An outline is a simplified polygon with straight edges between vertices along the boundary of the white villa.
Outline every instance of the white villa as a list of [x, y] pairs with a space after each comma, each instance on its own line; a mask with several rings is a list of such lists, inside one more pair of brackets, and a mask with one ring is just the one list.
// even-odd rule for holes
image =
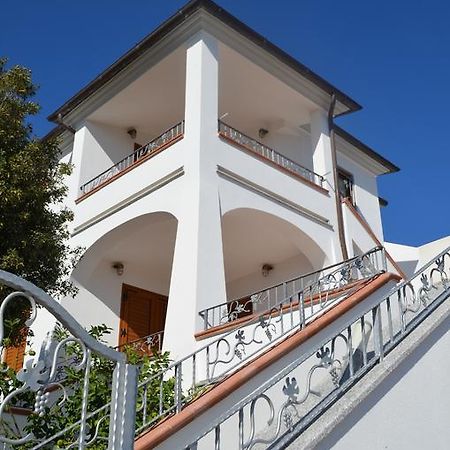
[[[76, 217], [71, 225], [71, 243], [86, 250], [71, 277], [79, 290], [76, 298], [63, 299], [61, 305], [83, 328], [104, 323], [112, 329], [107, 345], [120, 348], [127, 344], [168, 351], [174, 363], [171, 369], [179, 387], [173, 409], [157, 411], [160, 422], [144, 418], [133, 447], [137, 449], [242, 449], [279, 448], [388, 449], [450, 448], [450, 387], [444, 378], [450, 369], [446, 353], [449, 347], [450, 252], [448, 238], [417, 248], [387, 243], [384, 239], [380, 209], [388, 203], [378, 195], [377, 178], [400, 170], [393, 163], [334, 123], [336, 118], [362, 109], [355, 101], [210, 0], [192, 0], [48, 117], [57, 127], [49, 134], [60, 136], [62, 160], [73, 165], [67, 202]], [[32, 326], [34, 347], [46, 342], [57, 318], [43, 308]], [[7, 349], [3, 358], [19, 371], [26, 348]], [[189, 394], [200, 386], [211, 386], [198, 397]], [[132, 448], [123, 437], [122, 444], [108, 448]], [[75, 448], [90, 448], [81, 438]], [[7, 443], [4, 448], [21, 448]]]

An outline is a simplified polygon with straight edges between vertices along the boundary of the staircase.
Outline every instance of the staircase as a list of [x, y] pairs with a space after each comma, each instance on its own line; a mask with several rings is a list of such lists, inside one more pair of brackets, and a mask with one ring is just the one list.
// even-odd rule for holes
[[[161, 370], [152, 371], [137, 385], [139, 368], [128, 363], [124, 354], [95, 340], [54, 300], [35, 286], [11, 274], [0, 271], [0, 281], [10, 292], [0, 305], [0, 324], [7, 305], [20, 295], [30, 302], [30, 326], [40, 309], [47, 309], [70, 334], [54, 348], [51, 357], [30, 359], [17, 377], [18, 385], [0, 399], [0, 426], [17, 428], [8, 438], [0, 428], [0, 448], [10, 450], [25, 443], [27, 448], [46, 448], [56, 443], [64, 448], [87, 448], [93, 445], [113, 449], [205, 449], [314, 448], [334, 434], [337, 416], [344, 423], [351, 408], [341, 406], [356, 396], [355, 389], [369, 392], [375, 376], [380, 370], [393, 371], [391, 361], [417, 332], [427, 334], [427, 321], [440, 311], [450, 296], [450, 248], [436, 257], [409, 279], [402, 282], [397, 274], [387, 272], [384, 249], [376, 248], [367, 253], [323, 270], [299, 289], [293, 284], [266, 309], [242, 318], [228, 320], [224, 329], [206, 330], [205, 344], [195, 352]], [[51, 410], [63, 412], [73, 390], [80, 388], [82, 395], [81, 409], [72, 425], [46, 435], [45, 440], [28, 433], [20, 424], [15, 425], [16, 412], [23, 403], [12, 402], [25, 392], [35, 399], [34, 405], [27, 400], [28, 415], [52, 421]], [[105, 380], [104, 386], [109, 386], [111, 401], [95, 407], [89, 401], [97, 385], [91, 386], [90, 371], [94, 360], [111, 368], [111, 380]], [[58, 375], [67, 363], [63, 349], [78, 346], [75, 370], [83, 374], [82, 383], [64, 387]], [[154, 346], [151, 340], [143, 351]], [[3, 329], [0, 325], [0, 341], [3, 337]]]
[[[135, 448], [237, 449], [282, 448], [314, 448], [320, 441], [309, 437], [308, 444], [304, 437], [309, 429], [336, 404], [345, 397], [354, 386], [361, 386], [385, 360], [391, 357], [436, 309], [450, 297], [450, 247], [436, 257], [409, 279], [400, 283], [400, 277], [382, 271], [351, 290], [331, 308], [321, 309], [320, 314], [309, 316], [310, 321], [301, 314], [294, 318], [292, 326], [277, 334], [278, 338], [265, 345], [249, 346], [241, 361], [246, 364], [233, 364], [239, 344], [239, 335], [255, 329], [255, 321], [233, 331], [227, 338], [220, 337], [204, 349], [213, 359], [207, 359], [203, 369], [226, 360], [211, 352], [224, 344], [224, 355], [230, 355], [224, 370], [203, 380], [210, 387], [194, 397], [183, 399], [175, 414], [137, 438]], [[280, 332], [283, 324], [288, 325], [293, 316], [278, 310], [277, 318]], [[233, 346], [229, 341], [233, 332], [238, 342]], [[327, 430], [332, 431], [334, 422], [330, 416]], [[149, 427], [149, 422], [139, 433]], [[194, 359], [201, 359], [198, 352]]]
[[[194, 399], [217, 384], [293, 333], [304, 328], [358, 290], [372, 278], [385, 272], [384, 249], [378, 247], [365, 254], [322, 270], [319, 278], [287, 296], [280, 299], [270, 308], [210, 340], [201, 348], [184, 358], [173, 363], [166, 369], [150, 377], [141, 383], [138, 388], [138, 404], [146, 405], [150, 398], [147, 392], [154, 392], [154, 386], [159, 384], [161, 394], [158, 410], [149, 415], [144, 405], [138, 412], [137, 419], [138, 424], [137, 435], [152, 427], [168, 415], [180, 413], [184, 407]], [[173, 380], [174, 388], [173, 400], [163, 395], [164, 385], [167, 380]]]

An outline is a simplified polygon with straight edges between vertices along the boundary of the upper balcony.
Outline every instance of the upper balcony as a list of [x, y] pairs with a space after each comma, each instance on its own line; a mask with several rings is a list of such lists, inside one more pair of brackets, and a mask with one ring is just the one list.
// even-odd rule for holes
[[[225, 44], [217, 41], [217, 59], [208, 61], [217, 64], [217, 70], [210, 70], [216, 78], [216, 88], [211, 90], [209, 81], [205, 82], [203, 76], [189, 79], [188, 52], [184, 46], [178, 48], [113, 95], [87, 117], [84, 123], [84, 136], [80, 138], [83, 147], [77, 198], [77, 203], [86, 199], [145, 163], [145, 170], [158, 164], [155, 157], [183, 138], [192, 120], [194, 109], [185, 103], [190, 96], [198, 96], [198, 101], [210, 102], [213, 96], [216, 110], [210, 114], [219, 118], [218, 140], [239, 148], [265, 164], [264, 171], [269, 167], [323, 193], [328, 192], [323, 167], [317, 167], [314, 158], [315, 138], [312, 123], [314, 114], [319, 108], [317, 104], [269, 71]], [[217, 166], [222, 164], [221, 148], [218, 143]], [[263, 176], [266, 183], [281, 184], [271, 177]], [[298, 198], [304, 198], [303, 192], [291, 192]], [[244, 165], [248, 168], [254, 164], [247, 159]], [[101, 204], [105, 195], [97, 197]], [[177, 166], [184, 165], [181, 159]]]
[[[297, 177], [303, 182], [309, 183], [312, 187], [324, 189], [325, 179], [323, 176], [316, 173], [312, 170], [302, 165], [298, 162], [271, 148], [257, 140], [232, 127], [219, 120], [219, 136], [234, 145], [246, 151], [279, 169]], [[293, 155], [298, 160], [298, 155]]]
[[167, 130], [143, 146], [138, 145], [135, 151], [131, 153], [121, 160], [87, 182], [81, 185], [80, 190], [80, 195], [76, 201], [76, 203], [91, 195], [103, 187], [140, 165], [172, 145], [182, 139], [184, 134], [184, 121], [182, 121]]

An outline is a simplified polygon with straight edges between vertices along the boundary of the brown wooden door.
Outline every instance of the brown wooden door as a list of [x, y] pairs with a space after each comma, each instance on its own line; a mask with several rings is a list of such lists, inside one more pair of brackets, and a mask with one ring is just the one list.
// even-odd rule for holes
[[26, 346], [26, 338], [24, 338], [22, 342], [16, 346], [12, 347], [7, 347], [4, 352], [4, 356], [3, 361], [6, 365], [12, 369], [17, 372], [23, 367], [24, 358]]
[[119, 347], [147, 336], [164, 330], [165, 321], [167, 306], [167, 297], [159, 294], [148, 291], [129, 285], [123, 284], [122, 291], [121, 314], [119, 333]]

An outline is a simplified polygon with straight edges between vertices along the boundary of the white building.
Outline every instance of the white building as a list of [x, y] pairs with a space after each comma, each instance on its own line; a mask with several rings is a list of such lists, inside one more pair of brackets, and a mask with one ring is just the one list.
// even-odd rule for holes
[[[335, 194], [336, 179], [357, 207], [378, 241], [384, 242], [376, 177], [399, 169], [336, 125], [330, 130], [330, 118], [360, 109], [360, 105], [224, 12], [206, 2], [204, 6], [189, 5], [186, 18], [168, 21], [49, 117], [74, 129], [75, 135], [61, 127], [56, 130], [64, 139], [64, 160], [73, 163], [69, 200], [75, 215], [72, 243], [87, 249], [73, 277], [80, 289], [78, 297], [63, 303], [85, 325], [102, 322], [114, 329], [111, 344], [117, 345], [121, 318], [140, 331], [132, 339], [165, 330], [164, 346], [177, 357], [191, 352], [196, 346], [194, 335], [204, 328], [198, 312], [228, 300], [240, 298], [285, 280], [320, 269], [367, 250], [379, 244], [344, 210], [340, 225], [341, 201]], [[154, 318], [146, 324], [129, 323], [142, 318], [137, 309], [155, 307]], [[159, 306], [143, 306], [147, 299], [133, 301], [133, 296], [146, 296], [141, 289], [148, 292], [148, 302]], [[122, 299], [126, 284], [140, 289], [129, 291], [127, 300]], [[274, 267], [266, 277], [261, 274], [264, 263]], [[136, 311], [127, 311], [122, 302], [136, 303]], [[116, 262], [124, 266], [120, 276], [113, 267]]]
[[[361, 109], [354, 100], [210, 1], [192, 1], [97, 77], [48, 118], [58, 124], [52, 134], [62, 137], [62, 161], [72, 163], [68, 202], [76, 217], [72, 225], [72, 244], [87, 249], [72, 277], [80, 291], [75, 299], [66, 299], [61, 303], [84, 327], [102, 323], [112, 328], [109, 345], [117, 346], [163, 332], [162, 345], [176, 362], [253, 317], [299, 289], [291, 280], [316, 271], [306, 281], [316, 280], [328, 271], [323, 269], [385, 245], [376, 178], [399, 170], [393, 163], [333, 123], [335, 118]], [[378, 271], [392, 274], [365, 296], [364, 305], [372, 305], [403, 279], [445, 248], [446, 241], [419, 249], [387, 244], [387, 262], [385, 268], [376, 255], [371, 262]], [[375, 405], [372, 420], [367, 414], [340, 439], [320, 444], [324, 448], [389, 448], [404, 448], [410, 441], [395, 446], [396, 433], [366, 445], [338, 444], [349, 435], [356, 443], [368, 427], [380, 420]], [[313, 337], [241, 386], [237, 391], [242, 399], [294, 360], [300, 350], [306, 353], [315, 345]], [[189, 438], [202, 435], [207, 419], [200, 417], [163, 440], [140, 444], [135, 448], [186, 448]], [[211, 418], [232, 407], [237, 400], [230, 394], [214, 406]], [[40, 341], [49, 329], [49, 319], [43, 319], [35, 325], [35, 340]], [[342, 316], [320, 333], [337, 332]], [[399, 394], [390, 392], [383, 401], [389, 409]], [[343, 313], [345, 317], [357, 316], [357, 310]], [[327, 307], [318, 315], [321, 319], [331, 310]], [[438, 423], [428, 434], [442, 431]], [[417, 379], [410, 380], [412, 390], [417, 388]], [[416, 418], [414, 412], [402, 413], [409, 418]], [[340, 287], [331, 283], [328, 292]], [[293, 448], [305, 448], [297, 441]]]

